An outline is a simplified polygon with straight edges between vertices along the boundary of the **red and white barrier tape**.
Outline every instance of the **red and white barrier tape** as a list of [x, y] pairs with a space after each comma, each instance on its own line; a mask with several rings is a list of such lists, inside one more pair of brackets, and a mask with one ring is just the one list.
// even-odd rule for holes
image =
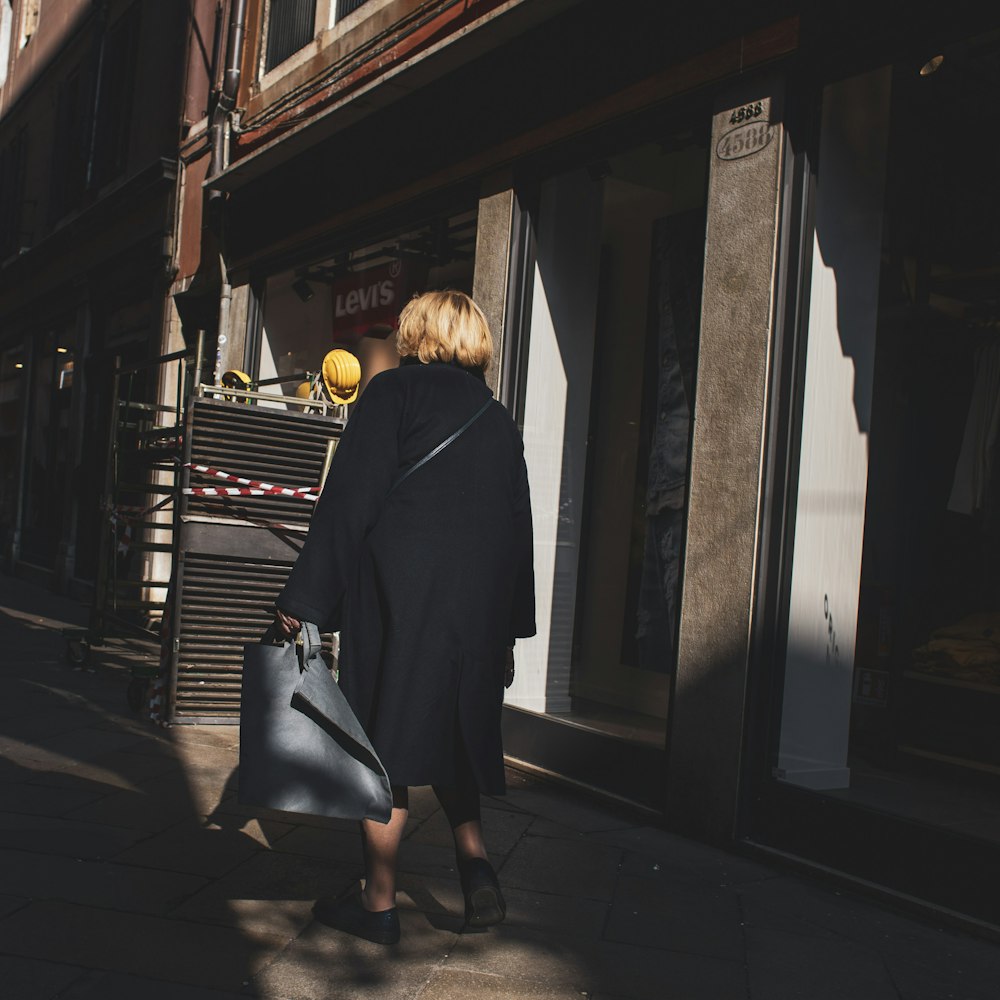
[[[224, 489], [217, 492], [204, 492], [194, 495], [279, 495], [304, 498], [313, 500], [318, 499], [316, 491], [320, 488], [316, 486], [300, 487], [286, 487], [236, 476], [211, 467], [186, 462], [186, 467], [197, 473], [221, 479], [228, 482], [236, 483], [248, 490], [256, 492], [239, 491], [229, 488]], [[205, 491], [211, 489], [199, 487], [194, 489]], [[191, 492], [185, 489], [185, 493]]]
[[292, 498], [316, 502], [320, 497], [314, 493], [293, 492], [281, 489], [261, 489], [242, 487], [190, 487], [182, 490], [185, 495], [200, 496], [217, 496], [221, 497], [234, 496], [266, 496], [283, 495]]

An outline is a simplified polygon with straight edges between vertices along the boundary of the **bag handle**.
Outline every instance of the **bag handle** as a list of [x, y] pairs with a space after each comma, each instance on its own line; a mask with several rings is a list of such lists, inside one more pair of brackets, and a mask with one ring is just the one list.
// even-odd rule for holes
[[320, 657], [322, 646], [319, 630], [316, 624], [303, 621], [301, 625], [301, 631], [303, 642], [302, 661], [304, 670], [308, 669], [313, 659], [322, 662]]
[[[314, 623], [301, 621], [302, 653], [301, 661], [303, 670], [308, 670], [311, 662], [316, 660], [323, 664], [321, 656], [322, 644], [319, 629]], [[260, 639], [260, 643], [266, 645], [284, 644], [290, 641], [289, 637], [279, 634], [276, 623], [272, 623], [267, 628]]]
[[480, 417], [494, 401], [492, 395], [480, 409], [475, 412], [461, 427], [422, 458], [403, 472], [390, 487], [386, 495], [388, 497], [402, 482], [423, 465], [442, 451], [452, 443]]

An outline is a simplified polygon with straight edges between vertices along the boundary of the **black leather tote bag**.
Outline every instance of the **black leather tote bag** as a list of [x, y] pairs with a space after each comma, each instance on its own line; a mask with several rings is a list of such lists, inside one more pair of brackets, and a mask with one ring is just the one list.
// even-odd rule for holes
[[259, 643], [245, 644], [242, 688], [239, 779], [238, 796], [240, 803], [291, 812], [357, 820], [367, 818], [388, 823], [392, 806], [390, 783], [383, 767], [322, 657], [319, 632], [315, 624], [302, 623], [302, 647], [290, 641], [275, 643], [276, 632], [269, 628]]

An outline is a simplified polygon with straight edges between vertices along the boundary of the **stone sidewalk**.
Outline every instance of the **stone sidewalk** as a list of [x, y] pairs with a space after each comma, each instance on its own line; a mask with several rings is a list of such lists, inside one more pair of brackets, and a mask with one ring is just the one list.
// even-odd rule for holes
[[354, 825], [243, 809], [234, 798], [238, 732], [234, 727], [156, 727], [132, 717], [125, 704], [126, 650], [112, 650], [90, 673], [66, 665], [59, 628], [84, 621], [82, 607], [0, 575], [0, 995], [6, 1000], [222, 1000], [239, 996], [287, 1000], [366, 998], [557, 1000], [647, 998], [651, 1000], [993, 1000], [1000, 995], [1000, 946], [921, 922], [809, 879], [669, 835], [574, 794], [512, 774], [508, 797], [486, 800], [485, 821], [490, 848], [510, 907], [506, 924], [485, 932], [462, 930], [461, 901], [447, 827], [431, 794], [417, 790], [401, 861], [403, 941], [387, 949], [344, 936], [310, 920], [314, 899], [339, 891], [361, 872]]

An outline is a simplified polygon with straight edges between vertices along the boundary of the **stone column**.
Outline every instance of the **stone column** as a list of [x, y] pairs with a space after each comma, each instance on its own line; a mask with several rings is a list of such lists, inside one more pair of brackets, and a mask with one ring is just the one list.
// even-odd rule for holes
[[677, 669], [673, 700], [666, 812], [672, 824], [703, 839], [725, 842], [733, 836], [743, 740], [745, 695], [755, 584], [755, 574], [776, 279], [776, 255], [784, 132], [780, 112], [780, 88], [774, 80], [742, 81], [720, 96], [713, 119], [703, 298], [693, 436], [686, 554]]
[[499, 394], [505, 329], [510, 248], [515, 201], [513, 188], [507, 187], [493, 193], [488, 185], [479, 203], [473, 286], [473, 298], [485, 313], [494, 341], [493, 361], [487, 374], [487, 381], [494, 394]]

